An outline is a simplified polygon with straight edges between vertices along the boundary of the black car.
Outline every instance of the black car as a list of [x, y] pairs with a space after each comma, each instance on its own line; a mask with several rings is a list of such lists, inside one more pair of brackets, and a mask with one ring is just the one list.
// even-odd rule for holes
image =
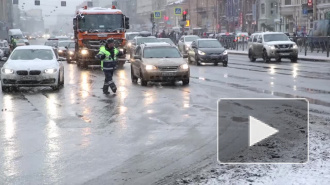
[[73, 63], [71, 62], [76, 60], [75, 53], [75, 42], [70, 42], [70, 44], [64, 48], [66, 48], [66, 59], [67, 63]]
[[198, 65], [209, 63], [211, 63], [215, 65], [218, 65], [218, 63], [222, 63], [225, 68], [228, 64], [228, 54], [226, 50], [220, 43], [217, 39], [198, 39], [192, 43], [190, 48], [188, 52], [188, 62], [189, 64], [193, 62], [195, 62], [197, 66]]

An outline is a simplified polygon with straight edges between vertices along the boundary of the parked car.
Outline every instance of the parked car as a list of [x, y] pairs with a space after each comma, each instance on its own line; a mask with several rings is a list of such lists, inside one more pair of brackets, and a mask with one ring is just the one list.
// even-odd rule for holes
[[70, 40], [70, 38], [66, 36], [55, 36], [55, 39], [60, 40]]
[[298, 47], [296, 43], [290, 40], [288, 36], [285, 34], [281, 32], [266, 32], [262, 33], [258, 33], [252, 34], [250, 40], [249, 38], [248, 47], [248, 55], [251, 62], [255, 62], [257, 58], [263, 58], [264, 62], [268, 63], [269, 62], [270, 62], [272, 58], [275, 58], [277, 62], [281, 62], [281, 58], [286, 58], [290, 59], [292, 63], [293, 63], [297, 62], [298, 56]]
[[70, 40], [63, 40], [62, 42], [62, 40], [58, 42], [58, 52], [60, 59], [61, 60], [65, 60], [66, 58], [67, 53], [66, 49], [67, 51], [66, 46], [67, 48], [69, 44], [74, 43], [75, 43], [74, 41]]
[[200, 39], [200, 37], [195, 35], [184, 35], [186, 36], [182, 36], [179, 40], [178, 45], [179, 50], [183, 55], [187, 55], [192, 42], [198, 40], [196, 39]]
[[46, 46], [50, 46], [56, 48], [58, 47], [58, 44], [59, 40], [54, 38], [49, 38], [45, 43]]
[[145, 43], [137, 47], [134, 57], [131, 61], [131, 78], [133, 83], [137, 83], [139, 77], [141, 80], [141, 86], [147, 86], [148, 81], [157, 82], [170, 82], [174, 84], [176, 80], [177, 81], [182, 81], [184, 86], [185, 85], [189, 84], [190, 72], [189, 66], [182, 56], [179, 50], [174, 46], [167, 43]]
[[67, 63], [73, 63], [71, 62], [76, 60], [75, 53], [75, 42], [71, 42], [66, 48], [66, 59]]
[[52, 47], [46, 46], [41, 46], [35, 45], [33, 46], [27, 46], [17, 47], [11, 54], [6, 62], [1, 69], [1, 83], [2, 91], [5, 92], [9, 91], [10, 87], [16, 90], [20, 87], [51, 86], [54, 90], [58, 90], [60, 86], [64, 84], [64, 69], [63, 64], [59, 62], [54, 51]]
[[1, 41], [0, 42], [0, 50], [2, 50], [4, 54], [4, 57], [8, 57], [10, 54], [10, 47], [7, 41], [5, 40]]
[[195, 62], [198, 66], [204, 63], [211, 63], [215, 65], [218, 65], [218, 63], [222, 63], [224, 67], [227, 67], [228, 63], [228, 54], [226, 50], [217, 39], [198, 39], [192, 43], [191, 47], [188, 52], [188, 62], [189, 64], [193, 62]]
[[150, 43], [159, 42], [159, 41], [156, 37], [152, 36], [144, 37], [140, 36], [136, 36], [133, 40], [132, 43], [130, 55], [131, 60], [132, 59], [136, 49], [136, 47], [140, 45], [141, 44], [146, 43]]

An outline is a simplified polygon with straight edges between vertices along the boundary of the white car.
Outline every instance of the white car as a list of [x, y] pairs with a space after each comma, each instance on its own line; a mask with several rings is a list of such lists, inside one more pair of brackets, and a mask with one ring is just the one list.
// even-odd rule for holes
[[64, 83], [64, 68], [62, 62], [58, 61], [58, 59], [52, 47], [48, 46], [39, 46], [36, 45], [32, 46], [21, 46], [16, 48], [11, 54], [6, 62], [1, 69], [1, 83], [2, 91], [5, 92], [9, 91], [11, 89], [16, 90], [20, 87], [22, 87], [51, 86], [54, 90], [58, 90]]
[[187, 56], [188, 52], [193, 41], [197, 41], [195, 40], [200, 39], [200, 37], [195, 35], [185, 35], [181, 37], [178, 43], [178, 47], [181, 53], [185, 56]]

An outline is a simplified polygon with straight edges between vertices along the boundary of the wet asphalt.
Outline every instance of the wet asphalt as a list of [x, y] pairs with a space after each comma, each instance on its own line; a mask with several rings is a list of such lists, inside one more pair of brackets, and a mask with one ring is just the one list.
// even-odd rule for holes
[[[102, 71], [97, 67], [86, 70], [80, 69], [74, 64], [68, 64], [63, 60], [65, 68], [65, 86], [56, 93], [50, 88], [21, 88], [18, 92], [4, 93], [0, 91], [0, 184], [173, 184], [180, 177], [197, 172], [204, 167], [216, 162], [217, 116], [217, 100], [221, 98], [307, 98], [310, 103], [311, 112], [329, 112], [330, 104], [330, 66], [328, 62], [299, 61], [295, 65], [285, 60], [281, 63], [264, 64], [261, 60], [251, 63], [246, 56], [230, 55], [228, 67], [216, 66], [199, 66], [191, 65], [191, 78], [189, 86], [182, 86], [179, 81], [175, 86], [166, 84], [150, 84], [146, 87], [132, 84], [130, 78], [130, 64], [126, 63], [123, 69], [116, 70], [114, 78], [118, 88], [117, 94], [103, 95], [102, 88], [104, 77]], [[44, 44], [39, 39], [33, 43]]]

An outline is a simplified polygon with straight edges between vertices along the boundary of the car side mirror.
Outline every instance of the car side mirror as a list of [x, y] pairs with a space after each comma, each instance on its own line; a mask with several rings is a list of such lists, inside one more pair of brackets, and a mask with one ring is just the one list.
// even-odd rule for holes
[[197, 46], [196, 45], [192, 45], [191, 48], [197, 49]]
[[257, 40], [258, 43], [262, 43], [262, 40], [260, 39]]
[[68, 49], [68, 46], [65, 46], [66, 49]]
[[141, 60], [141, 57], [138, 55], [134, 55], [134, 59], [139, 60]]
[[9, 59], [6, 57], [2, 57], [1, 60], [3, 61], [7, 61]]

